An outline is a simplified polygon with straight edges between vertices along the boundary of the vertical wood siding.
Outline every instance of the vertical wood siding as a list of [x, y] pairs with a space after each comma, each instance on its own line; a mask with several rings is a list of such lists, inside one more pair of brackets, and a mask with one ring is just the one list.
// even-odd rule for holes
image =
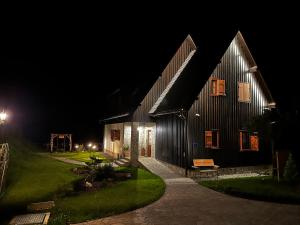
[[156, 158], [163, 161], [183, 167], [185, 164], [183, 154], [185, 147], [185, 139], [184, 137], [185, 133], [184, 122], [178, 116], [174, 115], [166, 115], [168, 116], [159, 117], [156, 121]]
[[140, 105], [137, 109], [133, 114], [133, 118], [132, 121], [143, 122], [149, 122], [150, 120], [149, 113], [148, 113], [151, 108], [155, 103], [159, 97], [163, 92], [168, 84], [171, 80], [190, 53], [192, 51], [196, 49], [196, 47], [189, 35], [184, 41], [162, 73], [158, 78], [148, 93], [142, 101]]
[[[259, 79], [256, 77], [255, 73], [250, 73], [246, 71], [255, 64], [253, 58], [246, 57], [245, 52], [242, 48], [243, 43], [239, 39], [237, 35], [226, 51], [221, 60], [211, 75], [211, 77], [217, 78], [225, 80], [226, 86], [226, 96], [210, 96], [210, 80], [208, 80], [198, 96], [198, 100], [195, 101], [189, 111], [188, 131], [189, 135], [189, 162], [191, 163], [193, 158], [213, 158], [216, 164], [223, 166], [235, 166], [249, 164], [254, 164], [263, 163], [267, 153], [261, 150], [258, 152], [239, 152], [239, 130], [245, 127], [252, 117], [261, 115], [265, 106], [269, 103]], [[210, 130], [213, 129], [219, 129], [220, 139], [220, 149], [206, 149], [204, 145], [204, 138], [205, 130]], [[249, 82], [251, 87], [251, 103], [238, 102], [238, 82]], [[196, 112], [200, 114], [200, 117], [195, 116]], [[201, 74], [194, 74], [200, 77]]]

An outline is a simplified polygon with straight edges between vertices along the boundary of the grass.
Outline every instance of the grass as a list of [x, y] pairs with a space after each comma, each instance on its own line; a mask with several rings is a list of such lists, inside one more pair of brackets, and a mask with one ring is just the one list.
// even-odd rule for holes
[[0, 212], [1, 210], [0, 218], [3, 216], [8, 217], [23, 212], [28, 203], [47, 200], [51, 200], [58, 190], [62, 190], [68, 186], [73, 181], [79, 178], [79, 177], [72, 173], [70, 171], [73, 165], [65, 164], [56, 160], [51, 160], [50, 158], [41, 156], [36, 154], [37, 149], [33, 146], [25, 142], [15, 139], [10, 141], [10, 155], [9, 168], [7, 176], [7, 188], [4, 193], [4, 195], [0, 200]]
[[86, 193], [74, 194], [72, 183], [81, 178], [70, 171], [74, 166], [57, 161], [46, 156], [42, 156], [36, 153], [37, 149], [33, 146], [18, 140], [14, 140], [10, 142], [10, 161], [8, 174], [7, 187], [4, 194], [0, 200], [0, 224], [6, 224], [12, 216], [26, 212], [26, 208], [27, 204], [34, 202], [50, 200], [54, 200], [56, 206], [51, 212], [49, 224], [56, 225], [65, 224], [71, 222], [81, 222], [87, 220], [94, 219], [127, 211], [144, 206], [158, 199], [164, 193], [165, 185], [161, 178], [143, 169], [129, 168], [120, 168], [120, 170], [129, 170], [134, 175], [132, 179], [120, 182], [113, 186], [101, 189], [99, 191]]
[[[147, 171], [142, 169], [125, 168], [135, 174], [132, 179], [119, 183], [112, 187], [103, 189], [97, 192], [83, 193], [77, 196], [67, 197], [59, 199], [56, 202], [57, 207], [55, 211], [56, 217], [49, 224], [63, 224], [64, 220], [75, 222], [79, 222], [121, 213], [141, 207], [150, 203], [159, 198], [164, 193], [165, 185], [161, 179]], [[62, 218], [64, 218], [62, 222]]]
[[103, 156], [101, 152], [55, 152], [53, 153], [49, 153], [50, 156], [61, 157], [62, 157], [66, 158], [83, 162], [91, 162], [90, 156], [97, 156], [95, 157], [105, 160], [103, 161], [107, 161], [107, 159]]
[[202, 185], [217, 191], [241, 197], [252, 199], [277, 202], [300, 204], [300, 186], [295, 185], [291, 185], [285, 182], [277, 183], [277, 180], [269, 176], [265, 177], [258, 177], [242, 178], [230, 179], [207, 181], [200, 181], [199, 183]]

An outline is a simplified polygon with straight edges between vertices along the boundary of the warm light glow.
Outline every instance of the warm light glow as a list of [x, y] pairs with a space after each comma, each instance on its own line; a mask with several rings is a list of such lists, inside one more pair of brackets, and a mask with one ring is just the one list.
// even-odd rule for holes
[[264, 96], [253, 72], [249, 72], [250, 67], [248, 63], [245, 59], [241, 52], [241, 51], [236, 39], [234, 39], [233, 44], [233, 49], [236, 54], [237, 59], [240, 65], [240, 66], [246, 74], [247, 81], [245, 82], [249, 82], [251, 86], [251, 98], [254, 97], [255, 97], [255, 99], [260, 105], [265, 106], [267, 105], [267, 101]]
[[5, 121], [7, 117], [7, 113], [3, 111], [0, 113], [0, 119], [1, 121]]
[[76, 144], [75, 147], [77, 150], [79, 147], [79, 145]]
[[90, 143], [89, 142], [88, 147], [92, 147], [92, 143]]
[[195, 116], [200, 117], [200, 114], [198, 113], [196, 113]]
[[97, 147], [98, 146], [94, 145], [93, 144], [92, 149], [96, 149]]

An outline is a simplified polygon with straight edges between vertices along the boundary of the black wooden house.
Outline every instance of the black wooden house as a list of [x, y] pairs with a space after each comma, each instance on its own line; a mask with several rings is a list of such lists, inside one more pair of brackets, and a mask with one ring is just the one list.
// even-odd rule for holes
[[182, 167], [191, 166], [193, 158], [212, 158], [219, 166], [239, 166], [263, 164], [267, 162], [269, 155], [266, 149], [260, 148], [260, 134], [253, 130], [248, 129], [247, 124], [255, 117], [263, 114], [264, 110], [275, 107], [275, 103], [265, 82], [240, 32], [235, 34], [229, 33], [227, 37], [222, 36], [222, 41], [213, 43], [204, 37], [193, 39], [189, 34], [135, 111], [105, 119], [104, 142], [104, 150], [117, 158], [123, 155], [123, 149], [130, 149], [131, 160], [135, 161], [140, 157], [153, 157], [164, 162]]

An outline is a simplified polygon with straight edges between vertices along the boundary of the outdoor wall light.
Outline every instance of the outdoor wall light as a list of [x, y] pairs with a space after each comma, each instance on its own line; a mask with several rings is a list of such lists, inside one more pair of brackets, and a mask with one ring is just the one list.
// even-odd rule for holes
[[88, 147], [92, 147], [92, 143], [90, 143], [89, 142]]
[[93, 144], [92, 149], [96, 149], [97, 147], [98, 146], [94, 145]]
[[75, 149], [78, 149], [79, 147], [80, 146], [76, 144], [75, 147]]

